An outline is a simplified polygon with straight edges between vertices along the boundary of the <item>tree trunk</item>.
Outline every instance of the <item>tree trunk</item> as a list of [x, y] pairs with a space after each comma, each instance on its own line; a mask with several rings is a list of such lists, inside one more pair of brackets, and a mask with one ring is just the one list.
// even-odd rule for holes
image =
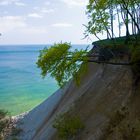
[[132, 18], [132, 22], [133, 21], [135, 26], [137, 27], [138, 33], [139, 35], [140, 33], [140, 28], [136, 21], [136, 19], [134, 19], [132, 13], [130, 12], [126, 3], [125, 0], [122, 0], [123, 4], [122, 3], [123, 8], [127, 11], [128, 15]]
[[119, 10], [117, 6], [116, 5], [118, 19], [119, 31], [119, 38], [121, 35], [121, 26], [120, 19]]

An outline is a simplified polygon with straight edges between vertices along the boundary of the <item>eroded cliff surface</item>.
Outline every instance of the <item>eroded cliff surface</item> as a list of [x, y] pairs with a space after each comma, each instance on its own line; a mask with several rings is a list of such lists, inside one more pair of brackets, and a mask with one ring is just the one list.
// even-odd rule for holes
[[71, 81], [65, 88], [60, 90], [39, 106], [34, 109], [30, 112], [21, 120], [23, 124], [21, 125], [23, 132], [20, 138], [24, 140], [57, 140], [58, 138], [56, 129], [52, 126], [57, 115], [67, 111], [71, 108], [73, 108], [71, 113], [79, 115], [84, 123], [85, 127], [76, 137], [76, 140], [96, 140], [100, 139], [104, 132], [107, 126], [112, 115], [123, 106], [124, 106], [128, 103], [133, 91], [132, 76], [131, 70], [129, 66], [116, 66], [110, 65], [96, 64], [90, 63], [88, 66], [88, 71], [82, 76], [81, 80], [81, 84], [78, 88], [74, 81]]

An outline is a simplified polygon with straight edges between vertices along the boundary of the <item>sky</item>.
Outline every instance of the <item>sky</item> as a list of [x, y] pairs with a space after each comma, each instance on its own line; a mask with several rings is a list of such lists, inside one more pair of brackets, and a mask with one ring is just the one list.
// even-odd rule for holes
[[1, 32], [0, 40], [0, 44], [50, 44], [62, 42], [69, 42], [73, 44], [89, 44], [90, 42], [89, 40], [85, 39], [83, 40], [84, 36], [83, 34], [85, 30], [85, 28], [82, 24], [87, 24], [88, 19], [85, 13], [88, 0], [0, 0], [0, 34]]

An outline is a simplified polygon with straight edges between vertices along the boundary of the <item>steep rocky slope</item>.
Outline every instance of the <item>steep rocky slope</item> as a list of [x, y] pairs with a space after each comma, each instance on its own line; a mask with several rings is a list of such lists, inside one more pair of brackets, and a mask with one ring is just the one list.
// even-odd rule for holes
[[[81, 77], [81, 84], [78, 88], [73, 80], [63, 89], [59, 90], [47, 100], [43, 103], [31, 111], [20, 120], [20, 126], [23, 130], [23, 132], [19, 138], [25, 140], [58, 140], [57, 131], [52, 126], [57, 115], [67, 111], [71, 108], [73, 108], [71, 112], [73, 114], [78, 114], [86, 127], [76, 136], [75, 140], [98, 140], [103, 136], [105, 131], [107, 127], [110, 122], [110, 119], [116, 111], [130, 103], [129, 99], [132, 97], [134, 91], [132, 82], [133, 80], [131, 70], [129, 66], [116, 66], [110, 65], [96, 64], [90, 63], [88, 66], [88, 70], [86, 74]], [[137, 102], [140, 102], [136, 97]]]

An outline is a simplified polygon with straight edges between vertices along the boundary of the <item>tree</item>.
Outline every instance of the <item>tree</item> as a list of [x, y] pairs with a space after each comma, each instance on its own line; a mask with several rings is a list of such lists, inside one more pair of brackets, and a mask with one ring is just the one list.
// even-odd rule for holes
[[97, 35], [100, 33], [102, 33], [102, 35], [105, 30], [107, 33], [107, 38], [111, 38], [111, 35], [109, 31], [110, 26], [109, 21], [109, 16], [110, 18], [108, 11], [105, 10], [108, 8], [107, 5], [107, 1], [105, 0], [90, 0], [88, 5], [87, 6], [87, 12], [86, 12], [88, 16], [89, 20], [87, 27], [86, 25], [87, 29], [85, 35], [86, 33], [86, 37], [87, 36], [91, 34], [94, 35], [98, 38], [100, 38]]
[[[49, 48], [45, 48], [41, 51], [40, 52], [40, 56], [39, 56], [37, 64], [40, 69], [41, 67], [42, 72], [41, 74], [44, 78], [49, 72], [53, 78], [57, 81], [59, 86], [61, 87], [73, 77], [78, 85], [80, 82], [80, 76], [85, 70], [86, 72], [87, 58], [87, 49], [78, 51], [76, 48], [74, 51], [71, 51], [71, 44], [67, 43], [57, 43], [59, 44], [55, 44]], [[85, 62], [82, 64], [82, 68], [81, 66], [81, 62]]]
[[[105, 58], [104, 54], [103, 52], [103, 57], [100, 52], [99, 55], [99, 59], [100, 57], [104, 58], [103, 60], [97, 59], [93, 59], [93, 57], [98, 57], [88, 53], [87, 49], [82, 50], [78, 50], [76, 49], [72, 51], [70, 43], [60, 43], [52, 45], [48, 48], [44, 48], [40, 53], [37, 64], [40, 69], [41, 69], [42, 73], [41, 73], [44, 78], [48, 73], [57, 81], [59, 86], [61, 87], [65, 85], [71, 78], [75, 79], [76, 83], [80, 85], [80, 78], [82, 74], [86, 71], [88, 61], [89, 62], [104, 63], [108, 64], [119, 65], [131, 65], [135, 63], [136, 62], [120, 63], [112, 62]], [[139, 29], [140, 23], [140, 17], [139, 13], [136, 9], [140, 8], [140, 0], [133, 0], [135, 1], [129, 0], [89, 0], [89, 4], [87, 6], [87, 13], [89, 20], [88, 24], [84, 26], [86, 27], [85, 37], [86, 35], [86, 37], [90, 35], [90, 34], [94, 35], [99, 39], [100, 39], [97, 34], [106, 32], [108, 40], [109, 39], [111, 39], [111, 41], [115, 42], [114, 28], [116, 28], [114, 24], [114, 18], [116, 13], [118, 18], [119, 36], [121, 36], [121, 25], [125, 24], [124, 25], [126, 28], [126, 39], [125, 44], [129, 39], [130, 35], [129, 26], [131, 23], [133, 28], [132, 33], [135, 34], [139, 34], [140, 32], [140, 27]], [[110, 51], [112, 56], [112, 53], [109, 49], [109, 53]], [[105, 49], [104, 47], [103, 50]]]
[[[121, 30], [121, 25], [124, 25], [126, 28], [126, 37], [127, 41], [130, 35], [131, 34], [136, 34], [140, 34], [140, 9], [140, 0], [89, 0], [89, 4], [87, 6], [87, 13], [89, 20], [87, 27], [86, 34], [87, 32], [86, 36], [91, 35], [95, 35], [97, 38], [98, 33], [101, 33], [106, 32], [107, 34], [107, 38], [114, 38], [114, 36], [119, 36], [120, 36]], [[116, 28], [115, 24], [114, 26], [114, 21], [115, 17], [116, 13], [118, 17], [118, 21], [119, 35], [115, 34], [117, 35], [114, 34], [114, 28]], [[129, 32], [129, 27], [130, 23], [133, 28], [132, 29], [132, 33]]]

